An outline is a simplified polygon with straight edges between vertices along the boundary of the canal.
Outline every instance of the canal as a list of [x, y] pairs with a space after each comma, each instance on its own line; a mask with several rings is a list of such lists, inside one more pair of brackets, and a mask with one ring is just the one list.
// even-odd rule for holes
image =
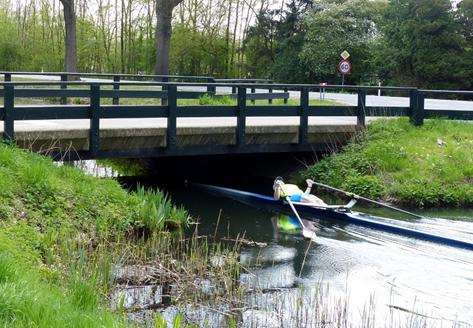
[[[242, 325], [248, 327], [308, 327], [319, 326], [320, 322], [352, 322], [354, 326], [389, 327], [408, 326], [469, 327], [473, 320], [473, 252], [377, 231], [342, 222], [316, 220], [318, 240], [315, 244], [304, 239], [299, 232], [285, 232], [275, 228], [277, 220], [282, 220], [281, 214], [243, 204], [231, 199], [207, 193], [200, 189], [182, 184], [160, 186], [170, 194], [175, 203], [183, 205], [197, 222], [200, 235], [217, 235], [222, 238], [233, 239], [238, 236], [250, 241], [242, 246], [240, 261], [248, 272], [241, 273], [240, 282], [249, 292], [247, 296]], [[414, 227], [458, 239], [473, 241], [473, 210], [444, 210], [416, 211], [426, 219], [395, 218], [397, 224]], [[237, 181], [227, 186], [272, 195], [271, 180]], [[191, 319], [204, 326], [219, 327], [223, 319], [218, 312], [202, 311]], [[151, 180], [141, 180], [141, 184], [156, 186]], [[387, 217], [392, 217], [392, 212], [376, 212]], [[365, 212], [373, 209], [356, 208]]]

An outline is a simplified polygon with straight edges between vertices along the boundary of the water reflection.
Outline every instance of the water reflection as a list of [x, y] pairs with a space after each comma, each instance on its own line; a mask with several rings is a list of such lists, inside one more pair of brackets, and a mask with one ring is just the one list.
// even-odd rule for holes
[[[345, 320], [363, 327], [366, 320], [372, 320], [370, 326], [432, 325], [449, 327], [459, 322], [466, 327], [466, 322], [473, 322], [473, 252], [390, 234], [340, 222], [317, 221], [318, 242], [309, 246], [298, 230], [282, 231], [275, 220], [277, 214], [238, 203], [234, 201], [193, 191], [191, 201], [188, 194], [174, 191], [173, 198], [186, 206], [194, 216], [201, 219], [201, 233], [214, 234], [217, 213], [222, 210], [221, 226], [226, 228], [224, 235], [234, 235], [245, 232], [246, 238], [269, 243], [267, 247], [246, 247], [241, 254], [242, 263], [251, 269], [250, 273], [241, 275], [241, 283], [254, 291], [247, 296], [247, 302], [252, 305], [251, 312], [243, 315], [243, 323], [248, 327], [266, 321], [269, 326], [288, 326], [303, 321], [305, 327], [317, 326], [315, 322]], [[413, 219], [395, 222], [459, 239], [472, 240], [473, 232], [473, 211], [464, 211], [455, 222], [444, 218]], [[314, 309], [322, 309], [324, 305], [328, 313], [315, 313]], [[348, 317], [334, 319], [346, 310]]]

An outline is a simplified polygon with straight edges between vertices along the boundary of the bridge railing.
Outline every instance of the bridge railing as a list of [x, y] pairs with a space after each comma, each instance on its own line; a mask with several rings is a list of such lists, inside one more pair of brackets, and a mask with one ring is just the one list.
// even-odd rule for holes
[[[283, 88], [283, 92], [273, 93], [273, 89], [272, 85], [274, 82], [270, 79], [215, 79], [214, 82], [217, 83], [226, 83], [235, 84], [232, 87], [232, 95], [236, 96], [237, 92], [237, 88], [236, 84], [246, 83], [255, 84], [249, 88], [250, 92], [255, 98], [250, 100], [255, 105], [255, 100], [260, 99], [267, 99], [269, 104], [272, 104], [274, 99], [282, 99], [286, 105], [290, 96], [287, 88]], [[267, 89], [269, 93], [258, 93], [256, 96], [256, 90], [261, 88], [260, 84], [267, 84], [271, 85]]]
[[[81, 73], [59, 72], [24, 72], [0, 71], [0, 75], [4, 75], [4, 82], [11, 82], [13, 76], [34, 78], [35, 77], [41, 77], [59, 78], [61, 82], [66, 82], [71, 80], [90, 79], [94, 78], [105, 79], [109, 79], [114, 82], [113, 89], [120, 90], [120, 82], [125, 81], [148, 81], [171, 82], [195, 82], [208, 83], [206, 93], [218, 98], [225, 96], [236, 98], [236, 86], [232, 86], [232, 94], [224, 94], [216, 95], [217, 91], [213, 83], [273, 83], [273, 81], [268, 79], [215, 79], [210, 76], [196, 76], [174, 75], [133, 74], [99, 73]], [[286, 104], [289, 98], [289, 94], [286, 89], [284, 92], [274, 93], [272, 87], [269, 87], [267, 93], [260, 92], [256, 93], [256, 85], [249, 88], [252, 94], [249, 98], [253, 104], [259, 99], [267, 99], [269, 104], [273, 103], [273, 99], [283, 99]], [[113, 104], [119, 104], [119, 98], [113, 98]], [[66, 97], [61, 97], [61, 103], [66, 104]], [[165, 105], [167, 97], [163, 97], [161, 102]], [[67, 89], [67, 84], [62, 84], [60, 88]], [[195, 93], [196, 98], [200, 97], [203, 93]], [[99, 80], [95, 82], [105, 82]]]
[[[295, 105], [247, 105], [251, 95], [247, 92], [256, 85], [252, 83], [238, 83], [236, 105], [178, 105], [178, 99], [195, 98], [195, 91], [186, 91], [191, 87], [210, 88], [235, 86], [235, 83], [211, 83], [120, 82], [121, 86], [135, 87], [129, 90], [112, 88], [116, 82], [7, 82], [1, 83], [0, 95], [4, 104], [0, 112], [0, 118], [4, 123], [3, 138], [7, 140], [15, 140], [14, 122], [21, 120], [33, 120], [82, 119], [90, 121], [89, 140], [89, 151], [81, 157], [137, 156], [143, 152], [137, 149], [126, 152], [101, 150], [100, 135], [101, 119], [166, 118], [166, 149], [144, 152], [149, 155], [177, 152], [177, 119], [185, 117], [236, 117], [235, 141], [232, 145], [222, 146], [226, 151], [247, 152], [253, 148], [262, 146], [249, 145], [246, 140], [247, 118], [254, 117], [299, 117], [298, 140], [297, 144], [275, 145], [263, 145], [269, 149], [282, 149], [296, 151], [315, 149], [309, 142], [309, 117], [355, 117], [358, 130], [365, 127], [367, 117], [388, 116], [408, 116], [415, 125], [422, 125], [424, 118], [445, 117], [452, 119], [473, 120], [473, 107], [471, 111], [439, 109], [435, 110], [425, 109], [425, 96], [431, 93], [446, 93], [471, 96], [473, 92], [422, 90], [413, 88], [381, 87], [386, 91], [409, 93], [409, 105], [397, 107], [377, 106], [367, 106], [367, 94], [380, 88], [375, 87], [325, 85], [326, 90], [344, 90], [356, 94], [357, 102], [355, 106], [342, 105], [338, 106], [330, 105], [315, 106], [310, 104], [310, 91], [320, 89], [319, 85], [300, 84], [296, 85], [259, 83], [258, 87], [273, 87], [281, 90], [285, 89], [297, 92], [299, 96], [299, 102]], [[17, 105], [16, 100], [20, 98], [37, 98], [52, 97], [68, 98], [79, 97], [88, 99], [88, 104], [82, 105], [67, 104], [51, 105]], [[167, 99], [166, 104], [128, 105], [114, 103], [107, 105], [102, 103], [103, 98], [120, 99], [128, 98], [147, 99]], [[162, 87], [159, 89], [135, 89], [139, 87]]]

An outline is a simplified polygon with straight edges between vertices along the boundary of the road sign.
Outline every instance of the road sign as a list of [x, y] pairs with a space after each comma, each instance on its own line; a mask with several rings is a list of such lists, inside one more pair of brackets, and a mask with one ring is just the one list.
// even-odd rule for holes
[[347, 50], [345, 50], [340, 54], [341, 58], [344, 58], [342, 59], [347, 60], [350, 56], [350, 55]]
[[343, 60], [339, 62], [338, 67], [339, 72], [343, 75], [346, 75], [350, 73], [352, 68], [352, 67], [351, 63], [347, 60]]

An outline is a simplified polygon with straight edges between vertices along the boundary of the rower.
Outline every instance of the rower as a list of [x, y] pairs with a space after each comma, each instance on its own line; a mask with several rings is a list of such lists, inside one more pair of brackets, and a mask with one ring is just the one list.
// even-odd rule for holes
[[301, 203], [313, 204], [319, 206], [327, 206], [327, 204], [321, 199], [316, 196], [311, 194], [311, 190], [314, 183], [311, 179], [306, 179], [307, 186], [306, 190], [302, 191], [297, 185], [284, 183], [284, 181], [282, 177], [279, 176], [275, 178], [273, 185], [274, 195], [274, 199], [277, 200], [288, 197], [292, 202]]

